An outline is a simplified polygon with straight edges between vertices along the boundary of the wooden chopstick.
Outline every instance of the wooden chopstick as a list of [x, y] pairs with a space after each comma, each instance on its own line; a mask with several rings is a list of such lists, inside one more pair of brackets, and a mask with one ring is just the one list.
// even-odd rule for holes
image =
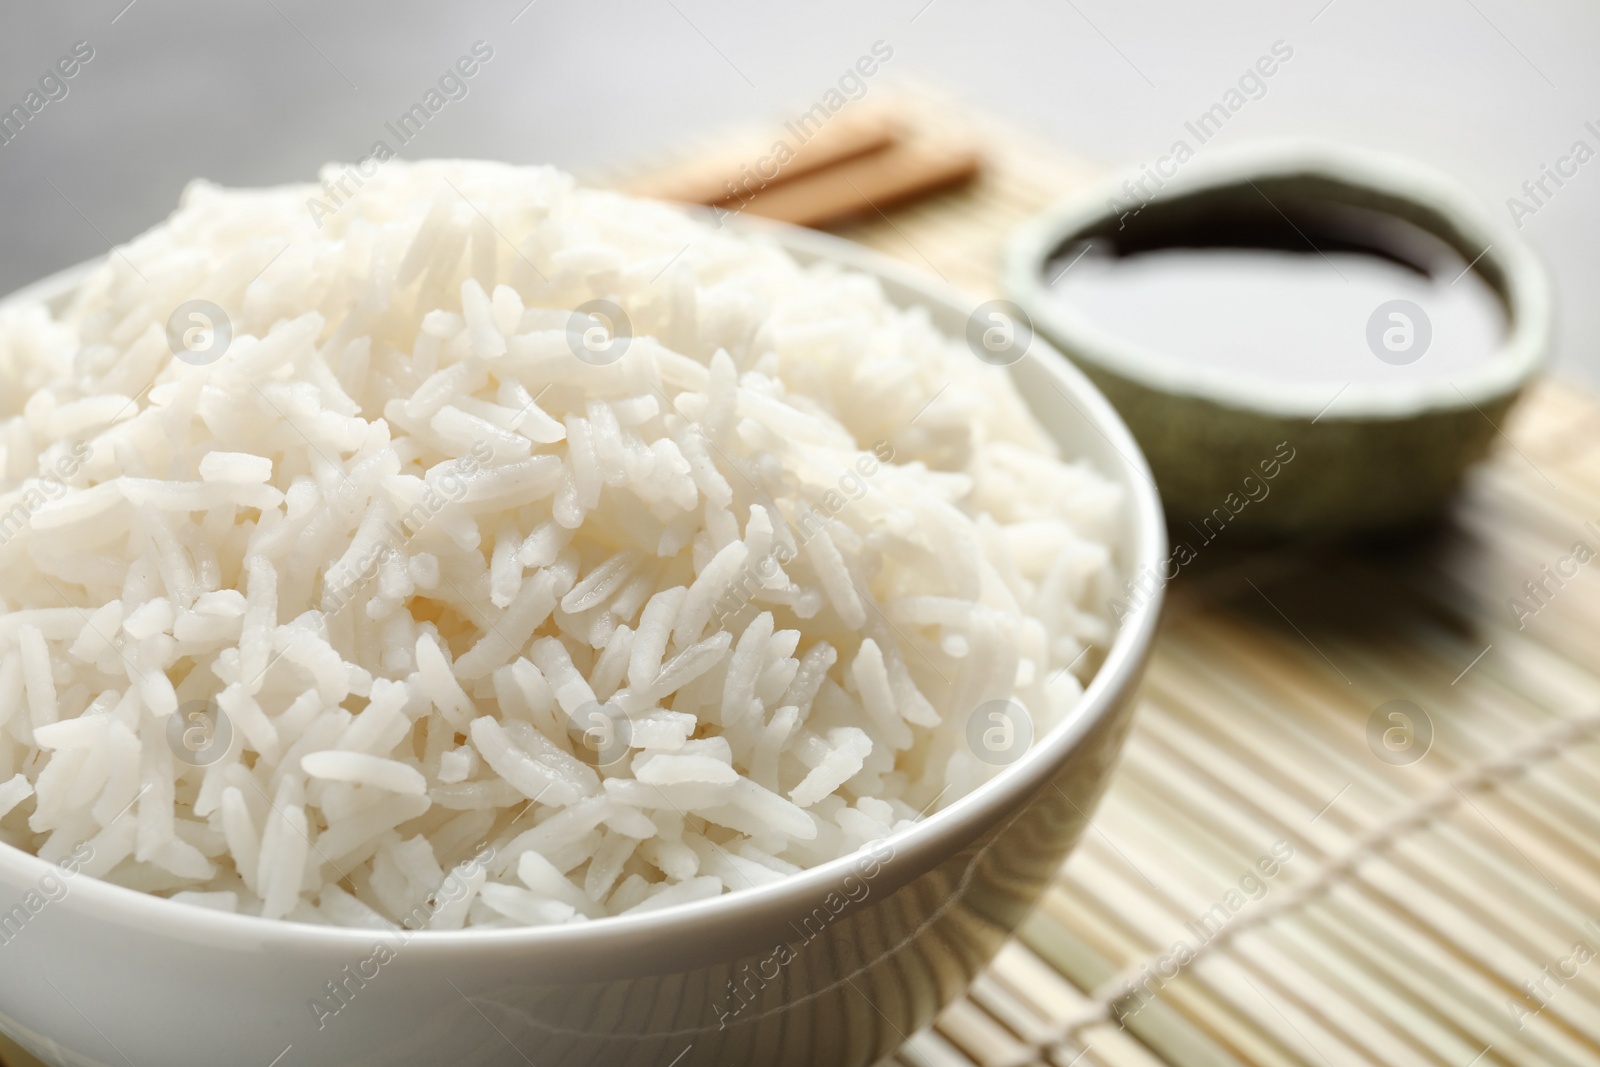
[[731, 215], [745, 213], [804, 226], [821, 227], [878, 215], [909, 200], [965, 182], [979, 172], [980, 156], [965, 138], [945, 132], [912, 131], [898, 113], [886, 107], [863, 107], [842, 112], [818, 128], [799, 128], [791, 121], [770, 142], [750, 141], [738, 147], [657, 171], [631, 182], [626, 188], [637, 195], [712, 206]]
[[709, 157], [700, 157], [644, 176], [629, 186], [629, 191], [642, 196], [710, 206], [737, 197], [742, 189], [769, 188], [793, 181], [857, 156], [890, 146], [899, 132], [900, 120], [882, 107], [846, 110], [816, 130], [789, 123], [769, 140], [753, 140]]
[[756, 191], [750, 198], [724, 201], [719, 207], [732, 213], [745, 213], [810, 227], [832, 226], [861, 217], [873, 217], [915, 198], [965, 182], [977, 174], [980, 164], [978, 153], [965, 145], [941, 140], [905, 140], [813, 172], [805, 178]]

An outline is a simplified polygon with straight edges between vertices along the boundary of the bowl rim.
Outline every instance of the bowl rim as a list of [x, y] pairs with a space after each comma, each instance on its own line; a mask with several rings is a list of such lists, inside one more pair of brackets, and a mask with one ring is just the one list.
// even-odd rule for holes
[[[454, 958], [491, 948], [624, 950], [641, 939], [701, 937], [707, 925], [745, 929], [809, 908], [851, 874], [858, 874], [862, 859], [874, 846], [891, 850], [880, 865], [884, 873], [928, 858], [928, 867], [998, 823], [1049, 780], [1086, 735], [1121, 703], [1137, 680], [1160, 620], [1165, 584], [1159, 577], [1167, 543], [1164, 515], [1151, 470], [1127, 426], [1096, 385], [1037, 333], [1022, 360], [1036, 360], [1088, 423], [1121, 456], [1126, 471], [1103, 471], [1124, 486], [1128, 538], [1113, 547], [1127, 551], [1126, 576], [1157, 574], [1155, 590], [1121, 622], [1102, 663], [1072, 710], [1034, 743], [1022, 757], [973, 790], [908, 827], [856, 851], [770, 883], [698, 901], [577, 924], [445, 931], [399, 929], [409, 955]], [[62, 906], [105, 914], [108, 922], [139, 927], [192, 942], [199, 938], [215, 948], [257, 951], [267, 948], [314, 951], [364, 949], [391, 932], [365, 928], [329, 926], [217, 911], [88, 877], [72, 879], [72, 891]], [[918, 303], [958, 311], [980, 302], [882, 253], [832, 235], [759, 219], [735, 221], [739, 228], [772, 237], [785, 250], [889, 281], [916, 296]], [[103, 256], [42, 279], [0, 299], [0, 309], [23, 300], [60, 300], [103, 260]], [[0, 841], [0, 871], [31, 882], [58, 869], [55, 864]]]
[[1020, 228], [1006, 246], [1003, 274], [1007, 294], [1055, 344], [1071, 351], [1071, 358], [1159, 393], [1282, 418], [1333, 422], [1411, 418], [1424, 413], [1482, 407], [1517, 391], [1542, 367], [1550, 348], [1552, 297], [1548, 278], [1536, 255], [1514, 230], [1486, 210], [1481, 201], [1446, 174], [1409, 158], [1316, 138], [1293, 138], [1253, 142], [1211, 150], [1183, 168], [1144, 203], [1173, 202], [1188, 196], [1265, 181], [1313, 177], [1414, 205], [1421, 212], [1445, 219], [1464, 238], [1483, 250], [1468, 268], [1485, 259], [1500, 268], [1506, 287], [1496, 292], [1505, 307], [1508, 330], [1495, 352], [1480, 364], [1454, 376], [1360, 382], [1287, 382], [1242, 370], [1189, 361], [1122, 337], [1056, 296], [1044, 278], [1046, 266], [1073, 237], [1119, 216], [1113, 205], [1131, 199], [1125, 184], [1145, 177], [1145, 171], [1117, 173], [1074, 194]]

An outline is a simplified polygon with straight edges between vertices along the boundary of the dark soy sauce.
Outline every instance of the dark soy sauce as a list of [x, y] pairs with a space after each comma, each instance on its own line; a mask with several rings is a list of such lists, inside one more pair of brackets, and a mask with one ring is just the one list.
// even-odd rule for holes
[[1056, 294], [1104, 330], [1158, 353], [1266, 380], [1337, 385], [1349, 382], [1449, 378], [1479, 366], [1495, 353], [1507, 330], [1505, 306], [1490, 279], [1454, 246], [1417, 224], [1376, 209], [1324, 202], [1297, 202], [1247, 187], [1152, 204], [1066, 246], [1045, 270]]

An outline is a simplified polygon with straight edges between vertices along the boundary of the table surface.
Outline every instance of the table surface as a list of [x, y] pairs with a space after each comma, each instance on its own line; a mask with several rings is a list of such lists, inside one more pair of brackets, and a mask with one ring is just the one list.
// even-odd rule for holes
[[[1513, 413], [1446, 522], [1404, 541], [1353, 549], [1255, 550], [1218, 539], [1174, 584], [1124, 763], [1090, 830], [1032, 917], [969, 992], [889, 1061], [902, 1067], [1153, 1065], [1600, 1065], [1600, 968], [1557, 982], [1600, 948], [1600, 859], [1600, 649], [1596, 567], [1580, 566], [1536, 606], [1522, 586], [1560, 565], [1579, 540], [1600, 551], [1600, 398], [1549, 380], [1535, 386]], [[927, 98], [917, 103], [933, 121], [965, 124], [983, 137], [990, 168], [975, 185], [872, 220], [846, 233], [977, 294], [994, 294], [1000, 239], [1028, 215], [1091, 175], [1084, 166], [993, 120]], [[1412, 701], [1417, 761], [1398, 765], [1379, 758], [1391, 699]], [[12, 1067], [32, 1062], [0, 1042], [0, 1060]], [[1513, 611], [1515, 596], [1536, 613]]]

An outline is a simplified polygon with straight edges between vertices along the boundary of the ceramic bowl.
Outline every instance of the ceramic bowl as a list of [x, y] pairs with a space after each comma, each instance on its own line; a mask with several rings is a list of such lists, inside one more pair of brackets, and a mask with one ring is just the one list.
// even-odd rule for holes
[[[98, 1067], [251, 1065], [255, 1067], [500, 1065], [825, 1065], [851, 1067], [879, 1061], [956, 997], [1023, 919], [1080, 835], [1117, 759], [1157, 621], [1159, 590], [1125, 621], [1079, 706], [996, 778], [873, 849], [762, 887], [695, 904], [575, 926], [390, 936], [215, 913], [81, 877], [62, 880], [50, 864], [0, 844], [0, 1028], [47, 1062]], [[1126, 489], [1127, 530], [1116, 550], [1117, 567], [1129, 574], [1153, 568], [1165, 552], [1161, 509], [1139, 450], [1109, 403], [1069, 362], [1040, 343], [1011, 369], [1034, 409], [1069, 455], [1086, 457]], [[962, 336], [973, 304], [880, 257], [822, 234], [783, 231], [782, 241], [803, 260], [826, 260], [876, 275], [896, 304], [925, 306], [940, 329]], [[32, 288], [31, 295], [62, 296], [77, 280], [69, 273]], [[19, 906], [30, 914], [14, 931], [3, 925]], [[45, 903], [31, 912], [29, 893]]]
[[[1305, 140], [1232, 149], [1205, 148], [1150, 200], [1151, 216], [1137, 220], [1139, 205], [1124, 182], [1146, 175], [1120, 175], [1083, 192], [1021, 230], [1007, 248], [1006, 289], [1035, 327], [1067, 354], [1110, 399], [1146, 452], [1175, 530], [1190, 539], [1227, 526], [1265, 536], [1337, 536], [1401, 526], [1438, 514], [1458, 486], [1467, 467], [1483, 456], [1513, 401], [1545, 359], [1551, 338], [1550, 288], [1534, 255], [1507, 226], [1444, 175], [1395, 157]], [[1366, 208], [1397, 217], [1439, 237], [1474, 266], [1504, 306], [1507, 331], [1495, 354], [1474, 369], [1451, 377], [1393, 376], [1343, 385], [1293, 382], [1185, 359], [1112, 334], [1051, 291], [1045, 269], [1065, 249], [1081, 238], [1115, 233], [1126, 214], [1145, 225], [1158, 216], [1191, 217], [1218, 208]], [[1292, 468], [1270, 485], [1270, 503], [1246, 506], [1242, 479], [1276, 457], [1293, 455]], [[1376, 358], [1352, 335], [1358, 358]]]

